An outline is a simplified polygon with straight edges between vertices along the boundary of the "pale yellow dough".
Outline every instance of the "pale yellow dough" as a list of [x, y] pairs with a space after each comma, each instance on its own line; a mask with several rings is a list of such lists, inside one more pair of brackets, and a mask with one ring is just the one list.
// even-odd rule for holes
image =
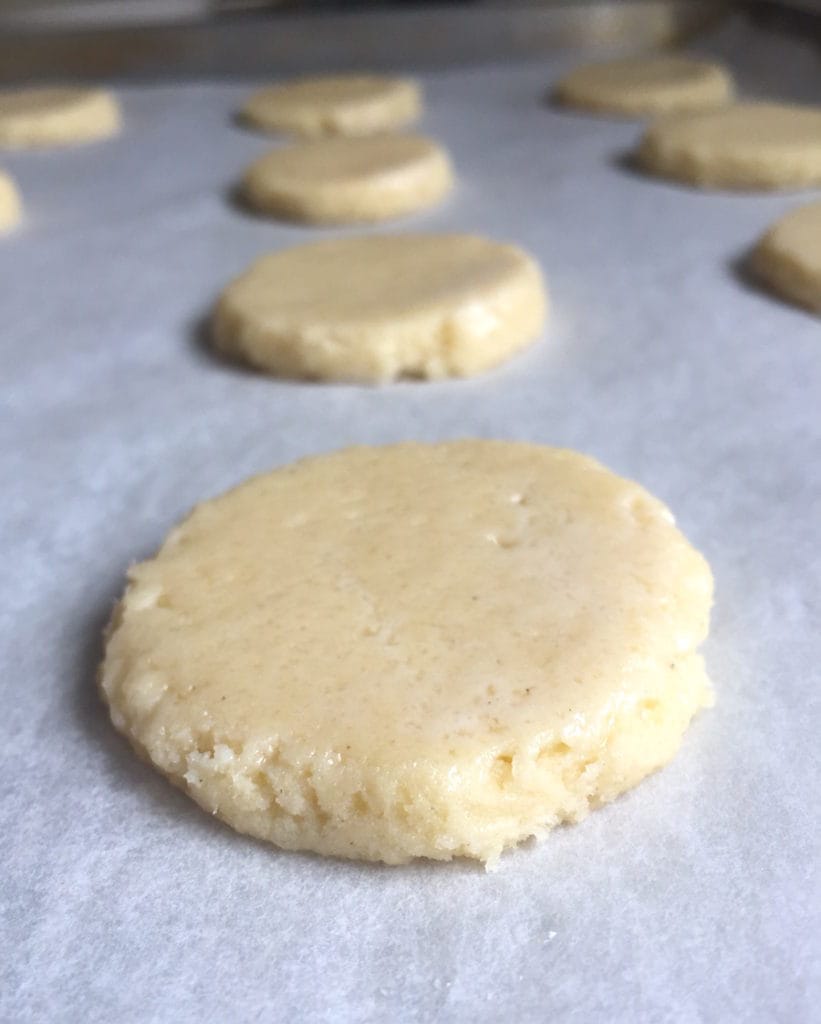
[[0, 233], [8, 231], [17, 226], [22, 218], [22, 206], [17, 189], [13, 180], [8, 174], [0, 171]]
[[451, 164], [446, 154], [435, 142], [422, 137], [406, 135], [381, 135], [361, 138], [329, 138], [276, 149], [253, 163], [243, 178], [242, 192], [248, 203], [256, 209], [275, 216], [315, 223], [350, 223], [382, 220], [421, 210], [441, 200], [452, 186]]
[[468, 235], [407, 234], [326, 240], [266, 255], [225, 289], [214, 312], [212, 334], [216, 348], [275, 374], [312, 378], [385, 381], [406, 375], [433, 378], [475, 374], [492, 367], [530, 343], [541, 331], [545, 317], [546, 300], [539, 267], [524, 253], [515, 247]]
[[422, 101], [418, 86], [410, 79], [367, 75], [337, 75], [296, 80], [265, 88], [252, 95], [242, 108], [241, 115], [246, 122], [262, 131], [312, 137], [331, 135], [359, 136], [372, 134], [405, 126], [416, 120], [421, 113]]
[[10, 91], [0, 91], [0, 145], [17, 148], [32, 148], [74, 144], [106, 138], [118, 133], [120, 125], [120, 111], [116, 100], [107, 90], [78, 87], [34, 87]]
[[794, 210], [778, 221], [761, 239], [752, 254], [751, 265], [753, 272], [776, 292], [785, 298], [821, 314], [821, 202], [815, 202]]
[[554, 99], [561, 104], [597, 112], [640, 117], [662, 113], [706, 110], [722, 106], [730, 101], [734, 91], [732, 79], [726, 70], [715, 63], [684, 56], [663, 55], [616, 60], [588, 65], [577, 68], [558, 82], [554, 90]]
[[470, 440], [351, 449], [273, 471], [199, 507], [171, 534], [155, 558], [130, 568], [128, 588], [111, 621], [100, 681], [114, 723], [142, 753], [201, 805], [239, 830], [288, 848], [398, 864], [413, 857], [497, 859], [503, 849], [610, 800], [671, 759], [693, 714], [712, 700], [698, 646], [707, 634], [712, 583], [708, 565], [679, 532], [668, 509], [639, 486], [575, 452], [518, 443]]
[[690, 115], [673, 115], [660, 119], [648, 128], [637, 151], [637, 162], [650, 172], [700, 186], [736, 189], [763, 189], [798, 188], [821, 184], [821, 108], [771, 103], [742, 103], [709, 113]]

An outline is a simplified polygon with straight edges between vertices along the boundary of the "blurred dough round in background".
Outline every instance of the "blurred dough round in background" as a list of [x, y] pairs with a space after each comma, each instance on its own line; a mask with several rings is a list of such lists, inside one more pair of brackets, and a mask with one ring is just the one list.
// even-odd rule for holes
[[415, 857], [496, 860], [504, 849], [611, 800], [674, 757], [691, 717], [713, 699], [698, 647], [707, 633], [712, 591], [710, 568], [679, 531], [668, 509], [643, 489], [578, 453], [529, 444], [465, 439], [449, 443], [355, 448], [299, 462], [258, 477], [196, 508], [170, 535], [155, 557], [128, 570], [129, 584], [109, 627], [100, 684], [114, 724], [140, 752], [203, 807], [240, 831], [288, 848], [397, 864]]
[[0, 232], [8, 231], [18, 225], [22, 218], [22, 205], [18, 191], [12, 178], [0, 169]]
[[821, 202], [815, 202], [791, 211], [772, 226], [758, 243], [751, 256], [750, 267], [754, 274], [782, 297], [821, 314]]
[[116, 135], [120, 127], [120, 112], [116, 98], [107, 90], [78, 87], [34, 87], [24, 89], [0, 91], [0, 145], [18, 148], [58, 146], [92, 141]]
[[587, 65], [575, 69], [556, 84], [553, 95], [557, 103], [592, 111], [639, 117], [670, 112], [699, 111], [719, 107], [731, 101], [734, 90], [732, 79], [728, 72], [718, 64], [685, 56], [662, 55], [624, 59]]
[[288, 219], [319, 223], [349, 223], [387, 219], [420, 210], [439, 201], [452, 187], [452, 173], [449, 159], [441, 147], [429, 139], [407, 135], [379, 135], [361, 138], [329, 138], [276, 149], [253, 163], [244, 176], [242, 190], [244, 198], [257, 210]]
[[752, 102], [733, 105], [714, 112], [663, 117], [649, 126], [640, 143], [636, 155], [636, 162], [649, 172], [705, 188], [760, 189], [800, 188], [821, 184], [821, 108], [788, 104]]
[[266, 132], [291, 134], [308, 137], [331, 135], [368, 135], [405, 126], [416, 120], [421, 112], [422, 102], [418, 86], [409, 79], [383, 76], [340, 75], [300, 79], [264, 88], [250, 97], [241, 110], [242, 118], [252, 126]]
[[518, 248], [474, 236], [455, 234], [407, 234], [357, 237], [316, 242], [263, 256], [224, 290], [213, 315], [212, 334], [215, 348], [274, 374], [299, 377], [380, 382], [404, 376], [435, 378], [476, 374], [499, 363], [535, 339], [545, 320], [546, 300], [540, 270], [534, 261]]

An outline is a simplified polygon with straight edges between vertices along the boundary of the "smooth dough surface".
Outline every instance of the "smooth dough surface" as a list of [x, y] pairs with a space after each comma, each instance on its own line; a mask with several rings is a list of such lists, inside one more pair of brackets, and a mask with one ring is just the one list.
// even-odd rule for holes
[[784, 298], [821, 313], [821, 202], [816, 202], [793, 210], [773, 225], [754, 249], [750, 267], [758, 277]]
[[631, 116], [641, 116], [673, 112], [706, 110], [721, 106], [729, 102], [733, 95], [733, 82], [726, 70], [715, 63], [683, 56], [665, 55], [602, 62], [577, 68], [558, 82], [554, 90], [554, 99], [564, 105], [599, 112]]
[[469, 235], [404, 234], [325, 240], [264, 256], [224, 290], [213, 316], [212, 335], [216, 348], [275, 374], [312, 378], [386, 381], [402, 376], [434, 378], [474, 374], [490, 368], [534, 340], [544, 326], [546, 300], [539, 267], [519, 248]]
[[429, 206], [443, 198], [452, 186], [452, 173], [449, 159], [440, 146], [426, 138], [407, 135], [379, 135], [360, 138], [328, 138], [276, 149], [253, 163], [244, 176], [242, 194], [253, 208], [276, 216], [315, 223], [347, 223], [363, 221], [377, 221], [410, 213]]
[[331, 135], [368, 135], [405, 126], [417, 119], [423, 106], [417, 84], [409, 79], [368, 75], [340, 75], [295, 80], [263, 89], [250, 97], [241, 110], [243, 119], [254, 127], [267, 132], [293, 134], [308, 137]]
[[22, 217], [22, 206], [18, 191], [12, 178], [4, 172], [0, 170], [0, 232], [5, 232], [17, 226]]
[[496, 859], [503, 849], [610, 800], [671, 759], [693, 714], [712, 700], [698, 646], [707, 633], [712, 584], [709, 566], [678, 531], [667, 508], [641, 488], [578, 453], [519, 443], [469, 441], [353, 449], [307, 460], [259, 477], [198, 508], [171, 534], [155, 558], [130, 569], [128, 588], [111, 621], [100, 681], [114, 723], [148, 759], [204, 807], [239, 830], [288, 848], [397, 863], [416, 857]]
[[23, 148], [52, 146], [87, 142], [112, 136], [119, 131], [120, 123], [119, 107], [115, 97], [106, 90], [76, 87], [36, 87], [9, 91], [0, 91], [0, 145]]
[[699, 186], [744, 189], [798, 188], [821, 184], [821, 108], [775, 103], [742, 103], [709, 113], [689, 115], [673, 115], [660, 119], [649, 127], [638, 148], [636, 161], [648, 171]]

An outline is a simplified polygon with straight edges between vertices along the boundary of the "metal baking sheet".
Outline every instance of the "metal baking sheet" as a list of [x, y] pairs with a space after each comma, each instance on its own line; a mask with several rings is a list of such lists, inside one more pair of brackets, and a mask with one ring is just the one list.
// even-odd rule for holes
[[[580, 56], [569, 53], [547, 59], [423, 73], [429, 108], [422, 128], [449, 146], [462, 180], [451, 202], [387, 230], [470, 230], [525, 245], [544, 265], [553, 301], [549, 329], [540, 343], [499, 370], [477, 380], [373, 388], [278, 381], [223, 365], [203, 345], [203, 321], [219, 288], [258, 254], [323, 234], [253, 218], [231, 205], [230, 190], [245, 165], [270, 144], [231, 120], [248, 86], [207, 81], [158, 87], [120, 86], [126, 129], [115, 141], [65, 151], [2, 154], [26, 197], [27, 224], [0, 242], [0, 334], [3, 583], [0, 604], [2, 727], [0, 1020], [11, 1022], [471, 1022], [811, 1022], [819, 1004], [818, 771], [821, 557], [821, 321], [753, 288], [741, 269], [744, 252], [775, 217], [816, 194], [710, 195], [643, 178], [623, 165], [639, 126], [552, 110], [542, 103], [548, 83]], [[588, 820], [505, 856], [494, 875], [468, 863], [382, 867], [283, 853], [230, 832], [139, 761], [109, 725], [93, 686], [103, 627], [131, 560], [147, 556], [191, 505], [260, 470], [343, 445], [472, 435], [526, 439], [584, 450], [663, 497], [715, 570], [717, 594], [707, 658], [718, 704], [697, 718], [673, 764]], [[817, 50], [807, 41], [761, 32], [740, 19], [700, 45], [734, 64], [746, 89], [817, 100]]]
[[35, 18], [25, 8], [0, 15], [0, 82], [38, 79], [124, 77], [152, 81], [197, 76], [243, 76], [293, 73], [308, 69], [340, 70], [362, 66], [379, 69], [409, 64], [416, 68], [446, 68], [483, 61], [521, 60], [578, 47], [589, 49], [657, 47], [686, 36], [719, 19], [729, 6], [727, 0], [623, 0], [583, 3], [503, 3], [483, 5], [410, 5], [371, 10], [318, 11], [311, 15], [283, 12], [273, 16], [250, 12], [193, 18], [182, 4], [177, 21], [143, 24], [135, 9], [133, 25], [125, 24], [129, 3], [125, 1], [116, 22], [107, 26], [76, 22], [69, 32], [52, 17]]

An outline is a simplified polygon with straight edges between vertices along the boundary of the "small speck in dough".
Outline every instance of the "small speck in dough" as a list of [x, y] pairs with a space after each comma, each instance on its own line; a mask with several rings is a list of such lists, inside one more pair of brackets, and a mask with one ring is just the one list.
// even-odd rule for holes
[[392, 134], [357, 138], [328, 138], [276, 149], [257, 160], [245, 173], [242, 189], [245, 199], [253, 208], [277, 217], [314, 223], [349, 223], [384, 220], [421, 210], [441, 200], [451, 187], [453, 178], [449, 159], [441, 147], [431, 140], [417, 136]]
[[534, 340], [543, 327], [547, 302], [540, 270], [532, 259], [516, 247], [469, 235], [403, 234], [326, 240], [276, 252], [260, 259], [225, 289], [217, 305], [211, 325], [215, 348], [273, 374], [310, 378], [382, 382], [405, 376], [429, 378], [472, 375], [490, 369]]
[[626, 116], [641, 117], [663, 113], [707, 110], [722, 106], [731, 100], [734, 90], [732, 79], [727, 71], [718, 64], [685, 56], [662, 55], [618, 60], [587, 65], [577, 68], [559, 81], [554, 90], [554, 98], [559, 104], [591, 111]]
[[107, 90], [77, 87], [34, 87], [24, 89], [0, 91], [0, 145], [15, 148], [33, 148], [76, 144], [106, 138], [117, 134], [121, 125], [118, 102]]
[[637, 162], [649, 172], [705, 188], [760, 189], [800, 188], [821, 184], [821, 108], [764, 102], [736, 104], [715, 112], [689, 115], [673, 115], [659, 119], [647, 129], [636, 154]]
[[821, 202], [815, 202], [795, 209], [776, 222], [758, 243], [752, 254], [751, 269], [756, 276], [784, 298], [821, 314]]
[[0, 234], [10, 230], [19, 224], [22, 218], [22, 205], [18, 191], [12, 178], [4, 172], [0, 170]]
[[707, 564], [679, 532], [668, 509], [646, 491], [578, 453], [520, 443], [468, 440], [353, 449], [303, 461], [254, 479], [196, 509], [170, 535], [156, 557], [129, 569], [129, 584], [109, 627], [100, 685], [114, 724], [140, 752], [203, 807], [240, 831], [288, 848], [398, 864], [415, 857], [471, 857], [492, 863], [509, 847], [615, 798], [671, 759], [693, 714], [713, 700], [698, 647], [707, 633], [713, 581]]
[[370, 75], [340, 75], [300, 79], [262, 89], [250, 97], [240, 112], [246, 122], [261, 131], [311, 137], [330, 135], [360, 136], [400, 128], [412, 123], [419, 117], [422, 107], [421, 95], [417, 84], [410, 79]]

